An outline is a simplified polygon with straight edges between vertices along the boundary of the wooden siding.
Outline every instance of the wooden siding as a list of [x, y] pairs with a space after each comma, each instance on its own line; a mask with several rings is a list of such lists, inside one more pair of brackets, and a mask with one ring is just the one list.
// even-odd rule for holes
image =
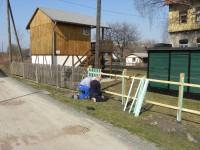
[[30, 37], [31, 49], [32, 55], [51, 55], [52, 53], [52, 39], [53, 23], [49, 17], [45, 15], [42, 11], [38, 10], [36, 14], [31, 22], [30, 27]]
[[[87, 51], [91, 50], [91, 30], [89, 27], [89, 35], [84, 35], [83, 32], [84, 28], [88, 28], [88, 27], [77, 25], [68, 24], [64, 24], [58, 23], [55, 25], [51, 19], [45, 14], [42, 11], [38, 10], [35, 15], [30, 24], [30, 39], [32, 55], [52, 55], [53, 53], [53, 29], [55, 32], [55, 45], [54, 54], [61, 55], [81, 56], [85, 54]], [[57, 53], [55, 53], [59, 51], [61, 52]]]
[[91, 49], [91, 31], [89, 27], [90, 32], [89, 35], [85, 35], [84, 36], [83, 31], [85, 27], [76, 25], [70, 25], [58, 24], [55, 30], [55, 49], [60, 51], [60, 55], [74, 55], [81, 56]]
[[[169, 23], [168, 30], [170, 33], [175, 32], [187, 31], [194, 30], [199, 30], [200, 28], [200, 23], [198, 22], [196, 22], [196, 7], [200, 7], [200, 2], [198, 1], [196, 1], [191, 9], [190, 7], [189, 9], [184, 7], [185, 6], [175, 5], [171, 5], [170, 8], [168, 18], [169, 16]], [[184, 11], [182, 10], [186, 10], [188, 9], [187, 14], [187, 23], [180, 23], [179, 16], [179, 12]]]
[[44, 24], [46, 25], [37, 26], [33, 28], [30, 29], [31, 39], [31, 49], [32, 55], [51, 55], [53, 50], [52, 47], [52, 24]]
[[39, 26], [46, 24], [51, 24], [52, 22], [52, 20], [45, 14], [40, 10], [39, 9], [36, 13], [36, 14], [32, 20], [30, 25], [30, 29], [31, 28]]

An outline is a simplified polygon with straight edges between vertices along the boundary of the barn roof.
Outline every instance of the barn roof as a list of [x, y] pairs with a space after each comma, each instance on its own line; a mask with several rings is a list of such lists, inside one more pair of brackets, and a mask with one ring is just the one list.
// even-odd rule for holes
[[148, 58], [148, 53], [131, 53], [126, 57], [128, 57], [132, 55], [142, 58]]
[[[28, 24], [26, 28], [28, 29], [30, 28], [30, 24], [32, 21], [34, 17], [38, 10], [40, 10], [55, 22], [66, 23], [71, 24], [86, 25], [84, 26], [96, 27], [96, 18], [91, 16], [84, 15], [77, 13], [71, 12], [67, 12], [60, 10], [48, 8], [44, 8], [40, 7], [41, 8], [37, 8], [31, 19]], [[106, 28], [110, 28], [109, 27], [102, 23], [102, 27]]]
[[173, 48], [167, 47], [154, 47], [152, 48], [148, 48], [147, 51], [200, 51], [200, 48], [198, 47], [188, 47], [184, 48], [178, 47], [171, 47]]

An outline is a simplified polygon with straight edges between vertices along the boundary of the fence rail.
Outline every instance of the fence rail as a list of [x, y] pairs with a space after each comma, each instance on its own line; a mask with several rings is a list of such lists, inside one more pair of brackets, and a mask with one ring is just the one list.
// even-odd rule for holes
[[22, 63], [13, 62], [11, 65], [11, 74], [17, 76], [23, 77], [23, 78], [35, 81], [39, 83], [42, 83], [51, 85], [63, 88], [76, 89], [77, 85], [83, 77], [84, 76], [86, 76], [87, 71], [88, 70], [82, 67], [79, 67], [72, 69], [72, 67], [66, 67], [68, 66], [63, 67], [59, 65], [42, 65], [38, 64]]
[[[186, 83], [184, 83], [184, 77], [185, 77], [184, 73], [181, 73], [180, 76], [180, 81], [178, 82], [172, 81], [168, 81], [152, 79], [148, 79], [144, 77], [127, 76], [125, 72], [127, 71], [125, 69], [122, 74], [123, 75], [115, 74], [104, 73], [100, 71], [98, 71], [94, 68], [90, 68], [89, 70], [88, 68], [88, 75], [93, 76], [98, 75], [98, 76], [100, 75], [117, 78], [121, 79], [122, 83], [122, 91], [123, 92], [119, 93], [108, 91], [104, 91], [105, 93], [117, 96], [122, 97], [122, 103], [124, 106], [124, 111], [126, 110], [129, 99], [132, 100], [132, 104], [131, 104], [129, 112], [131, 112], [133, 104], [137, 102], [137, 101], [141, 101], [143, 104], [143, 98], [138, 98], [137, 90], [134, 97], [131, 97], [130, 94], [131, 90], [132, 92], [132, 86], [134, 85], [132, 83], [129, 90], [129, 92], [128, 96], [124, 90], [126, 84], [125, 79], [132, 79], [132, 81], [134, 84], [134, 80], [139, 80], [141, 83], [141, 80], [145, 80], [149, 82], [153, 82], [158, 83], [175, 85], [179, 86], [178, 95], [178, 106], [174, 106], [156, 102], [148, 100], [144, 101], [147, 103], [155, 105], [172, 109], [177, 110], [177, 121], [179, 121], [180, 122], [182, 117], [181, 116], [182, 111], [184, 112], [200, 115], [200, 111], [198, 110], [193, 110], [185, 108], [184, 109], [183, 105], [184, 87], [187, 87], [200, 88], [200, 85], [196, 84]], [[146, 90], [145, 92], [143, 91], [143, 96], [145, 96]], [[140, 83], [138, 86], [138, 89], [140, 89]], [[142, 91], [143, 89], [144, 91], [144, 87], [142, 87]], [[125, 97], [126, 99], [126, 104], [125, 101]], [[142, 94], [139, 96], [140, 97]], [[137, 116], [136, 114], [135, 116]], [[148, 84], [147, 85], [148, 87]]]

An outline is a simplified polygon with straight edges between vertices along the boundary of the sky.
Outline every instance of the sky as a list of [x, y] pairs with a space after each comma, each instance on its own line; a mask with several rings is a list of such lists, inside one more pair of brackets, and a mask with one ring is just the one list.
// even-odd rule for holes
[[[27, 24], [34, 12], [37, 7], [55, 8], [58, 9], [71, 12], [75, 12], [91, 16], [96, 16], [96, 0], [10, 0], [13, 11], [14, 16], [17, 29], [19, 33], [19, 36], [22, 42], [22, 47], [29, 48], [29, 40], [30, 38], [29, 33], [26, 29]], [[162, 42], [163, 26], [165, 24], [167, 17], [162, 14], [158, 15], [161, 16], [156, 18], [153, 24], [150, 24], [149, 19], [141, 17], [135, 9], [133, 2], [133, 0], [102, 0], [102, 21], [106, 23], [119, 22], [126, 22], [137, 27], [140, 35], [141, 40], [154, 40], [158, 42]], [[6, 9], [6, 0], [0, 0], [0, 46], [1, 48], [3, 43], [4, 50], [7, 46], [7, 32]], [[15, 42], [14, 38], [13, 42]], [[13, 36], [14, 37], [14, 33]]]

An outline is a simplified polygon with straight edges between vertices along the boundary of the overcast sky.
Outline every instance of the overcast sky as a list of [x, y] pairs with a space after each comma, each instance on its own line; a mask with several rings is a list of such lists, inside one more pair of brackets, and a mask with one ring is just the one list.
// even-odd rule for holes
[[[27, 24], [34, 12], [37, 7], [41, 7], [52, 8], [60, 9], [65, 11], [76, 12], [92, 16], [96, 16], [96, 0], [10, 0], [12, 7], [14, 15], [17, 28], [20, 32], [20, 36], [23, 40], [22, 47], [29, 47], [29, 34], [25, 29]], [[167, 16], [163, 16], [161, 13], [156, 19], [156, 23], [150, 26], [148, 19], [143, 18], [134, 10], [133, 1], [131, 0], [102, 0], [102, 21], [106, 23], [115, 22], [127, 22], [131, 24], [135, 24], [138, 28], [141, 35], [141, 40], [155, 40], [161, 43], [162, 37], [163, 26], [165, 23]], [[5, 48], [7, 44], [7, 30], [6, 25], [7, 25], [5, 12], [6, 4], [6, 0], [0, 0], [0, 44], [4, 43]]]

